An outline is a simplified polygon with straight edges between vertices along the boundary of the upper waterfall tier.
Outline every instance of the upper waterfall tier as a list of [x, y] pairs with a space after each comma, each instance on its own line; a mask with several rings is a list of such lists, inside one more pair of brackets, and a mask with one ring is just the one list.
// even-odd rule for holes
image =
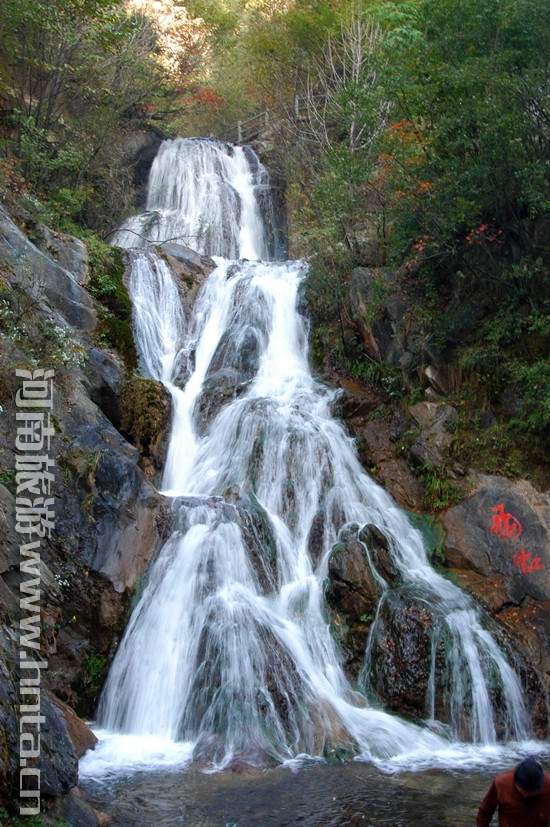
[[201, 253], [235, 259], [267, 260], [279, 257], [270, 227], [273, 215], [269, 174], [250, 147], [237, 147], [217, 141], [179, 138], [162, 143], [150, 173], [146, 211], [128, 219], [113, 239], [113, 245], [128, 248], [142, 247], [169, 241], [181, 243]]

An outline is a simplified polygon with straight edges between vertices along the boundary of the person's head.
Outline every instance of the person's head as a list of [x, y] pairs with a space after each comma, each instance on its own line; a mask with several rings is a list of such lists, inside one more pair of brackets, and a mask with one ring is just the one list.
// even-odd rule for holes
[[516, 768], [514, 774], [514, 782], [518, 790], [522, 795], [527, 796], [535, 795], [542, 789], [544, 778], [544, 774], [541, 764], [532, 757], [528, 757], [521, 762]]

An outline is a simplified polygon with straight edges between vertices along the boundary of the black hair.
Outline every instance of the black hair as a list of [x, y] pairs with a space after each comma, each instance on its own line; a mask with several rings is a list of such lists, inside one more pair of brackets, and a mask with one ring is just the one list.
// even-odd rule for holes
[[532, 757], [527, 757], [516, 767], [514, 775], [514, 782], [526, 792], [533, 792], [538, 791], [543, 787], [544, 775], [541, 764]]

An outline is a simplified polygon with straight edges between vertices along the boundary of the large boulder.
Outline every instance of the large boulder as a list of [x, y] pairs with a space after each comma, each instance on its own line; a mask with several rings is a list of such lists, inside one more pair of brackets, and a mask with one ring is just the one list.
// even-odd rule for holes
[[[383, 602], [377, 621], [370, 652], [370, 666], [369, 683], [383, 703], [393, 710], [422, 718], [428, 716], [428, 693], [431, 670], [431, 653], [434, 617], [427, 602], [415, 599], [406, 588], [392, 591]], [[438, 710], [440, 718], [444, 715], [443, 710]]]
[[537, 491], [527, 480], [513, 481], [496, 476], [481, 476], [477, 480], [474, 490], [463, 502], [444, 513], [443, 524], [447, 534], [446, 545], [447, 565], [460, 569], [471, 569], [488, 578], [498, 576], [510, 602], [520, 604], [526, 597], [547, 602], [550, 598], [550, 495]]
[[38, 249], [17, 227], [2, 207], [0, 207], [0, 263], [4, 272], [8, 272], [11, 286], [22, 290], [32, 298], [41, 313], [59, 324], [68, 324], [82, 331], [93, 331], [97, 325], [96, 306], [94, 301], [78, 281], [76, 277]]

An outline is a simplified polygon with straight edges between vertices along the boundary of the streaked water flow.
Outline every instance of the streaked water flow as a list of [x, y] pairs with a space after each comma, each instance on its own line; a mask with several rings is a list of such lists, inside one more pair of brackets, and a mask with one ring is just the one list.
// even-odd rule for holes
[[[303, 754], [321, 755], [336, 751], [376, 761], [395, 760], [411, 767], [440, 759], [461, 739], [483, 746], [496, 742], [497, 714], [492, 697], [500, 697], [500, 729], [510, 739], [526, 739], [529, 729], [519, 680], [466, 595], [431, 569], [420, 534], [382, 488], [365, 473], [342, 426], [329, 413], [334, 393], [312, 377], [308, 363], [307, 325], [297, 310], [297, 292], [306, 271], [302, 262], [233, 261], [265, 256], [265, 233], [255, 197], [257, 187], [266, 187], [267, 174], [250, 152], [215, 142], [182, 139], [164, 144], [152, 169], [147, 213], [127, 221], [116, 242], [144, 248], [144, 244], [178, 236], [204, 253], [224, 255], [202, 289], [189, 319], [183, 313], [175, 280], [162, 260], [150, 249], [135, 249], [130, 280], [136, 339], [144, 371], [165, 383], [174, 401], [173, 424], [162, 488], [175, 498], [175, 530], [149, 571], [145, 588], [120, 645], [101, 700], [98, 717], [112, 747], [114, 733], [155, 737], [184, 745], [183, 753], [221, 768], [236, 760], [254, 764], [286, 761]], [[414, 599], [427, 606], [435, 619], [426, 705], [426, 725], [414, 724], [371, 704], [370, 654], [378, 633], [378, 614], [372, 626], [358, 691], [349, 684], [327, 622], [324, 589], [330, 551], [352, 523], [374, 525], [385, 535], [393, 562]], [[435, 720], [438, 691], [447, 693], [448, 720], [440, 726]], [[393, 592], [369, 559], [380, 588], [380, 610]], [[319, 552], [311, 554], [311, 536], [315, 528]], [[436, 666], [446, 677], [436, 678]]]

